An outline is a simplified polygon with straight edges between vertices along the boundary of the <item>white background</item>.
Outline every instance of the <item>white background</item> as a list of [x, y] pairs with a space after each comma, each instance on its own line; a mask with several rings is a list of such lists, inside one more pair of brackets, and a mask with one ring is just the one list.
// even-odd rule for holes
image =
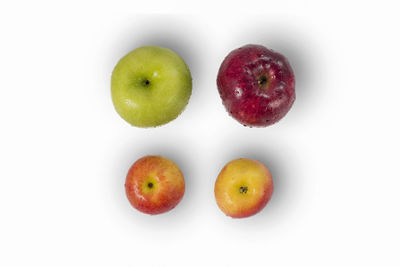
[[[400, 22], [397, 1], [310, 1], [220, 1], [191, 3], [187, 1], [100, 2], [68, 1], [67, 5], [52, 1], [9, 1], [0, 3], [0, 119], [0, 266], [247, 266], [400, 266], [400, 242], [399, 99], [400, 43], [398, 26]], [[140, 45], [159, 45], [168, 47], [179, 53], [190, 67], [193, 78], [193, 93], [187, 108], [175, 121], [155, 129], [132, 128], [118, 116], [113, 107], [110, 95], [110, 75], [119, 58]], [[232, 119], [224, 109], [216, 88], [216, 74], [223, 59], [231, 50], [249, 43], [263, 44], [286, 55], [295, 70], [297, 99], [292, 109], [282, 121], [268, 128], [246, 128]], [[170, 158], [178, 164], [185, 175], [186, 193], [181, 203], [171, 212], [157, 216], [149, 216], [138, 212], [129, 205], [124, 192], [125, 175], [132, 163], [140, 157], [148, 154], [159, 154]], [[225, 216], [218, 208], [214, 200], [213, 187], [217, 175], [225, 163], [237, 157], [248, 157], [260, 160], [270, 168], [275, 184], [274, 196], [262, 212], [250, 218], [235, 220]]]

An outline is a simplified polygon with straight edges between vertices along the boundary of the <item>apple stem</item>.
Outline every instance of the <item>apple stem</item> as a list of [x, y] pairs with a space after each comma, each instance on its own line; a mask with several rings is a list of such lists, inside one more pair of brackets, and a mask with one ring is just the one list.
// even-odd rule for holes
[[239, 192], [242, 194], [243, 194], [247, 193], [248, 189], [248, 187], [246, 186], [242, 186], [239, 188]]
[[150, 83], [151, 82], [147, 79], [146, 79], [142, 82], [143, 86], [148, 86]]
[[153, 187], [153, 183], [149, 182], [148, 185], [149, 188], [152, 188]]
[[268, 79], [266, 75], [261, 75], [258, 80], [259, 85], [261, 86], [265, 85], [268, 81]]

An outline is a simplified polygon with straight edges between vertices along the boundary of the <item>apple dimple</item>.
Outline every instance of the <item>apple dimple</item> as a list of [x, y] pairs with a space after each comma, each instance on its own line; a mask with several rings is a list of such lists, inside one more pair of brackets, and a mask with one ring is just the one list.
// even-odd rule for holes
[[141, 87], [145, 88], [149, 88], [152, 83], [150, 79], [146, 77], [142, 77], [139, 79], [139, 83]]
[[260, 75], [258, 79], [258, 83], [260, 87], [260, 88], [265, 89], [269, 88], [268, 87], [268, 83], [269, 79], [268, 79], [266, 74], [261, 74], [263, 75]]
[[239, 189], [239, 193], [244, 194], [246, 194], [248, 190], [248, 187], [246, 186], [240, 186]]

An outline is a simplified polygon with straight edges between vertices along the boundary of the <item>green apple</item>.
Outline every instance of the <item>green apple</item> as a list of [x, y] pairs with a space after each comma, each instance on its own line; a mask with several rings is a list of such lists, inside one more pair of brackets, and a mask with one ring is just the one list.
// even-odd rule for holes
[[119, 61], [113, 71], [111, 79], [111, 89], [112, 99], [115, 109], [121, 117], [133, 126], [142, 127], [155, 127], [169, 122], [176, 118], [183, 111], [189, 100], [192, 89], [192, 80], [190, 71], [182, 58], [170, 49], [156, 46], [144, 46], [136, 49], [127, 54]]

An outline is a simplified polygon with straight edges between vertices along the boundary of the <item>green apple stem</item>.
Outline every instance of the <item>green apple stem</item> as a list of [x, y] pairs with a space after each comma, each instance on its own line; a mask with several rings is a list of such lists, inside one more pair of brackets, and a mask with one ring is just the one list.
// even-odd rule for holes
[[150, 83], [151, 82], [147, 79], [146, 78], [143, 82], [143, 86], [148, 86]]

